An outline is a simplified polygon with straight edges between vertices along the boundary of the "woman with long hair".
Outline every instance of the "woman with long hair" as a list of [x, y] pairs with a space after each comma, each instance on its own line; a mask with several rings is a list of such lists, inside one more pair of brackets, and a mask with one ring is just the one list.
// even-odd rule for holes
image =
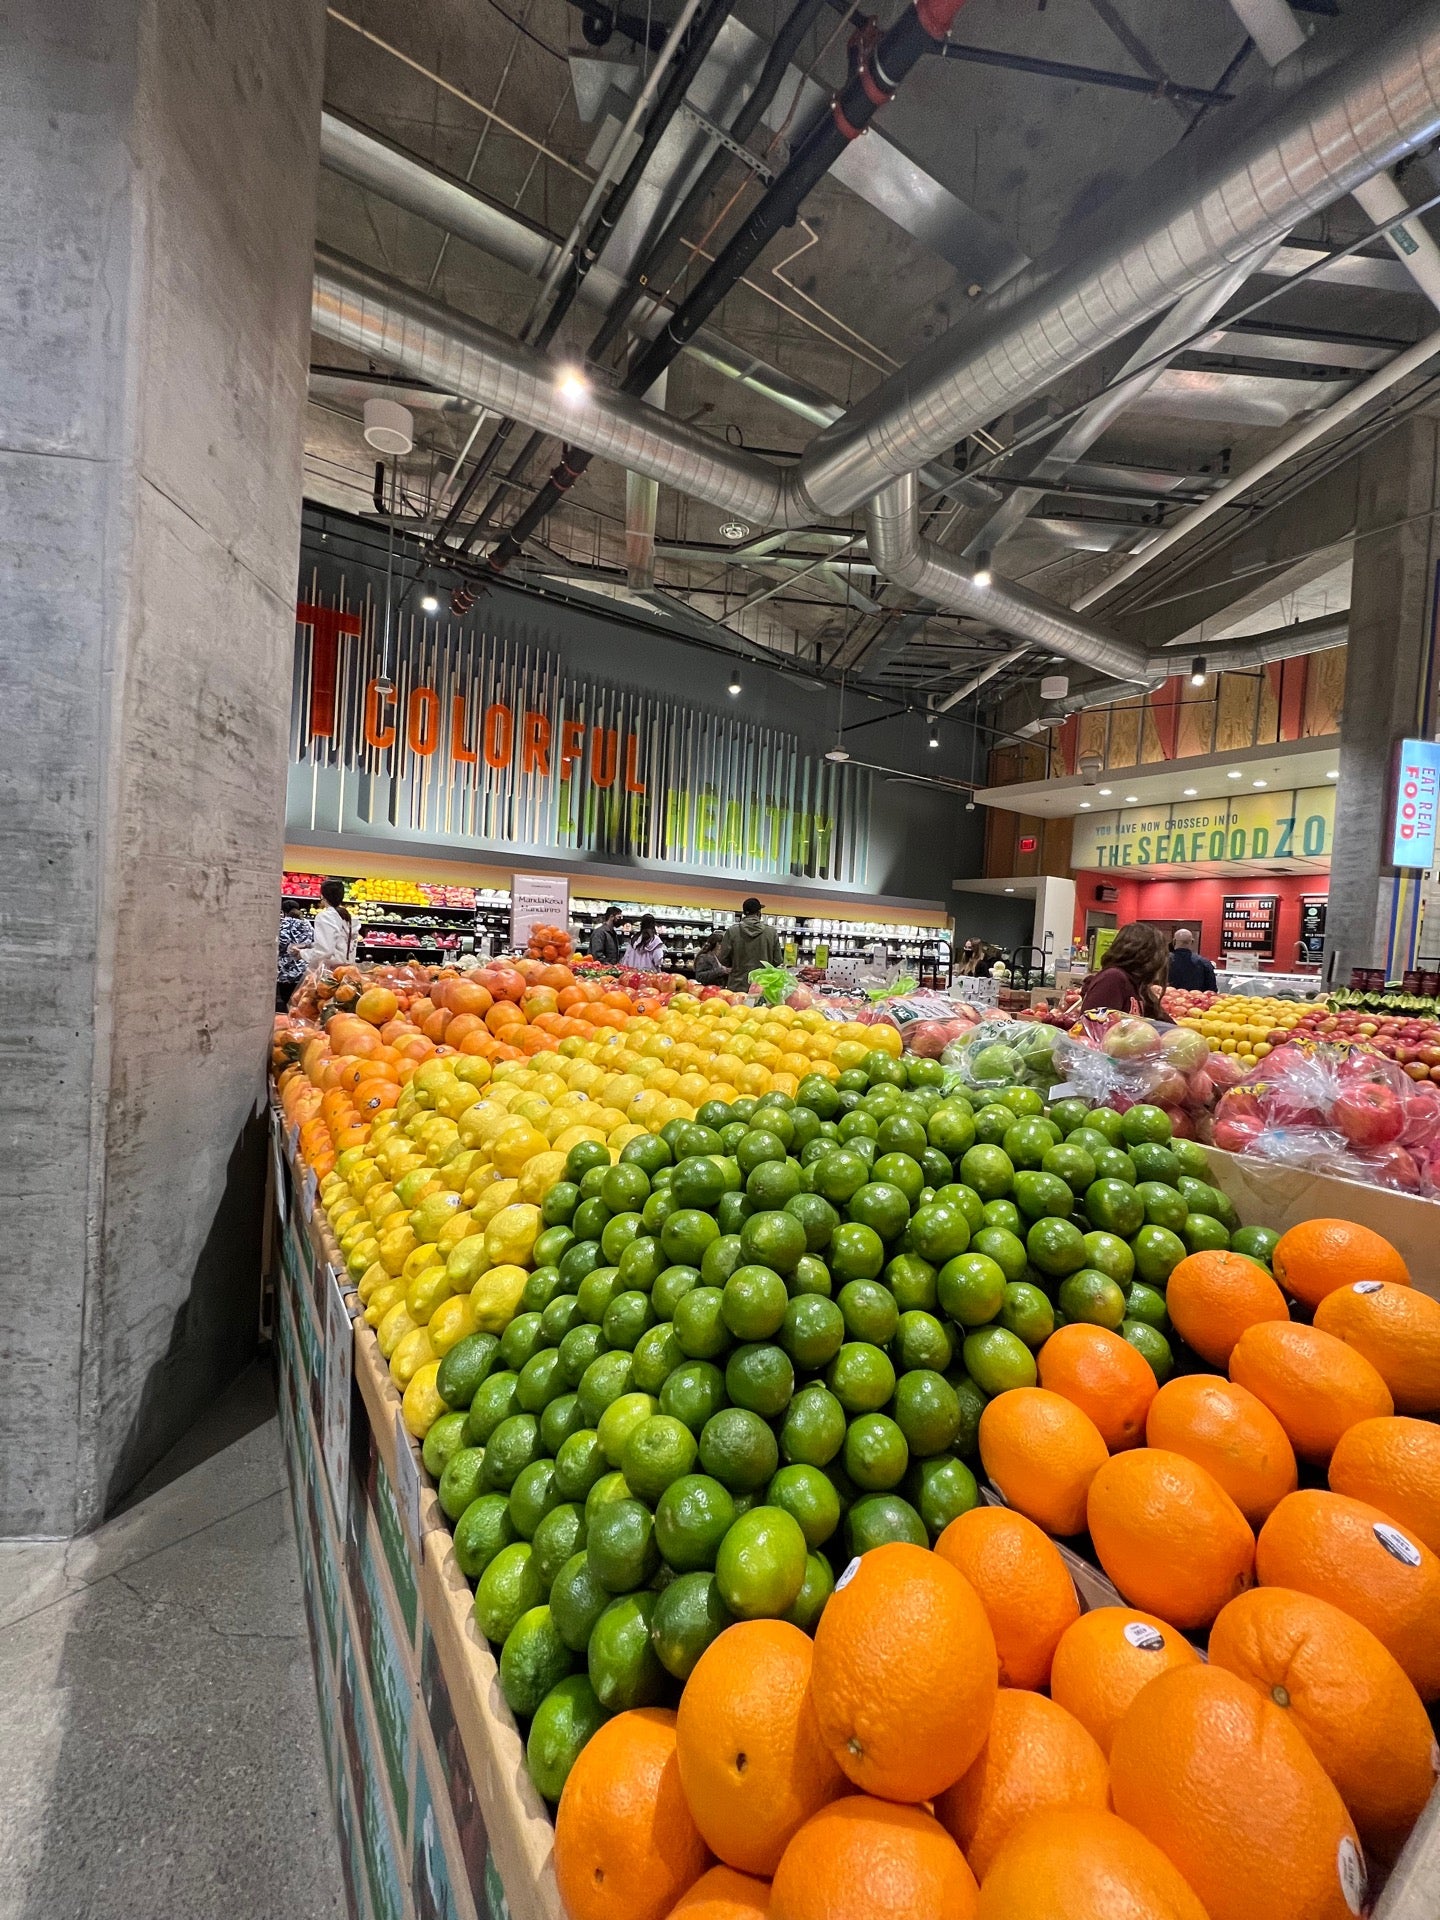
[[354, 961], [357, 931], [350, 913], [345, 904], [345, 882], [339, 878], [328, 877], [322, 881], [320, 892], [324, 904], [315, 917], [313, 939], [308, 965], [312, 971]]
[[1087, 980], [1081, 994], [1081, 1011], [1111, 1009], [1158, 1018], [1163, 1017], [1162, 995], [1168, 961], [1166, 934], [1158, 927], [1134, 922], [1120, 930], [1105, 957], [1104, 967]]

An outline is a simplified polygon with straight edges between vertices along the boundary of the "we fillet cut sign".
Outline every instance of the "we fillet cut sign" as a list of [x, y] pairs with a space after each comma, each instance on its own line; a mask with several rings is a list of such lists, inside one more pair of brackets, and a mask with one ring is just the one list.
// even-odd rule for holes
[[[388, 782], [393, 824], [466, 841], [615, 852], [706, 869], [733, 867], [864, 884], [868, 840], [868, 783], [843, 777], [847, 770], [800, 752], [795, 736], [648, 693], [569, 674], [557, 654], [448, 625], [410, 619], [401, 623], [393, 687], [381, 682], [373, 635], [362, 611], [306, 599], [298, 604], [295, 755], [315, 768], [313, 824], [345, 828], [345, 819], [322, 820], [322, 770], [336, 768]], [[340, 782], [340, 809], [357, 802]]]

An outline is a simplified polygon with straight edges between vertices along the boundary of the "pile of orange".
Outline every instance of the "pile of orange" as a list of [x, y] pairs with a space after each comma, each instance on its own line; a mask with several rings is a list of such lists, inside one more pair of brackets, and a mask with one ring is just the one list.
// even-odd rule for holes
[[528, 940], [528, 955], [548, 963], [567, 962], [573, 953], [572, 938], [567, 927], [535, 925], [531, 929]]

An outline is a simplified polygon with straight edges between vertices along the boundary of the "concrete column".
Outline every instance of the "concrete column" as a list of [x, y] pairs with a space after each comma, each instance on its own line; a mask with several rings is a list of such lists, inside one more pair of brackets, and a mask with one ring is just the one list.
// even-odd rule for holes
[[1047, 966], [1069, 966], [1076, 909], [1076, 883], [1073, 878], [1048, 875], [1041, 878], [1036, 897], [1033, 942], [1047, 953]]
[[1440, 422], [1420, 415], [1403, 423], [1361, 459], [1335, 839], [1327, 919], [1326, 978], [1344, 985], [1353, 966], [1386, 967], [1392, 979], [1416, 962], [1423, 875], [1390, 866], [1391, 798], [1397, 742], [1407, 737], [1436, 737], [1435, 618], [1440, 539]]
[[323, 0], [257, 0], [221, 7], [142, 0], [11, 0], [0, 21], [0, 361], [5, 370], [0, 485], [0, 971], [0, 1050], [0, 1313], [7, 1367], [0, 1403], [0, 1534], [70, 1534], [92, 1523], [147, 1469], [254, 1349], [264, 1146], [253, 1118], [262, 1094], [278, 910], [324, 19]]

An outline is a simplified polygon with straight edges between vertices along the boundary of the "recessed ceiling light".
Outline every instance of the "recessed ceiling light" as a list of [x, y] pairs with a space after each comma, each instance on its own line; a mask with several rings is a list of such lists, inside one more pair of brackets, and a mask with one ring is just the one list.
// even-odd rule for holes
[[1113, 789], [1106, 787], [1102, 787], [1098, 789], [1100, 797], [1109, 797], [1113, 793]]
[[1262, 789], [1268, 787], [1268, 782], [1264, 779], [1256, 779], [1252, 781], [1252, 786], [1257, 789]]
[[1339, 776], [1339, 769], [1328, 770], [1325, 776], [1328, 780], [1338, 780]]
[[1080, 802], [1080, 810], [1090, 810], [1092, 803], [1088, 802]]
[[1183, 791], [1183, 797], [1196, 797], [1198, 792], [1197, 789], [1187, 787]]
[[1132, 795], [1123, 796], [1126, 804], [1134, 804], [1138, 803], [1138, 796]]
[[1006, 894], [1013, 894], [1015, 890], [1013, 886], [1008, 886], [1003, 889]]
[[1234, 780], [1240, 780], [1243, 776], [1242, 770], [1236, 769], [1232, 769], [1227, 772], [1227, 778]]

